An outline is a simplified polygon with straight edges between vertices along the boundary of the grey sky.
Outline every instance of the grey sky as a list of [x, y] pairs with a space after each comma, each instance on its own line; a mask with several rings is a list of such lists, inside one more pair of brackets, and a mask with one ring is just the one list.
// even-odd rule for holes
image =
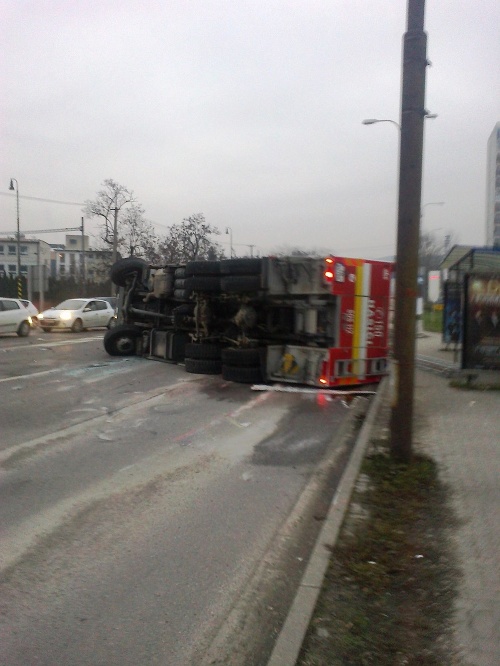
[[[25, 200], [22, 195], [71, 202], [93, 199], [103, 180], [110, 177], [133, 190], [160, 234], [169, 226], [198, 211], [222, 231], [231, 225], [235, 249], [244, 254], [252, 243], [262, 254], [284, 245], [323, 249], [353, 256], [385, 256], [395, 251], [398, 133], [393, 124], [361, 125], [363, 117], [399, 119], [402, 37], [405, 31], [406, 4], [405, 0], [123, 0], [119, 3], [102, 0], [0, 0], [2, 55], [0, 66], [1, 105], [0, 233], [16, 229], [15, 197], [8, 194], [10, 177], [19, 180], [21, 230], [79, 226], [80, 207]], [[462, 243], [484, 244], [486, 141], [500, 116], [500, 3], [496, 0], [428, 0], [426, 10], [426, 30], [428, 34], [427, 108], [439, 118], [426, 121], [423, 202], [445, 201], [445, 206], [425, 206], [424, 228], [442, 234], [454, 231]], [[42, 237], [50, 242], [64, 240], [61, 234]], [[96, 229], [95, 222], [86, 222], [89, 232]], [[227, 245], [228, 235], [218, 239]]]

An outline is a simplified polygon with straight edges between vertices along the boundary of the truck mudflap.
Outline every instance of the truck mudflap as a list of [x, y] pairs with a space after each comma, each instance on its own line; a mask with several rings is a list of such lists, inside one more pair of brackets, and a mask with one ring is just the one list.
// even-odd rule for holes
[[329, 354], [328, 349], [290, 345], [272, 345], [267, 347], [266, 379], [274, 381], [284, 381], [293, 383], [324, 387], [327, 383]]

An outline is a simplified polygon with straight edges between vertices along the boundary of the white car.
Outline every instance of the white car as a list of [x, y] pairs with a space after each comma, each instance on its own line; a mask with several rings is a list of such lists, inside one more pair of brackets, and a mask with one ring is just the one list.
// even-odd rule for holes
[[39, 312], [35, 305], [30, 301], [25, 299], [19, 299], [20, 301], [28, 311], [31, 317], [33, 323], [35, 326], [38, 322], [38, 316]]
[[17, 333], [21, 338], [29, 335], [32, 325], [32, 320], [29, 312], [20, 299], [4, 298], [0, 298], [0, 333]]
[[38, 320], [41, 327], [46, 333], [56, 329], [69, 329], [74, 332], [80, 332], [86, 328], [108, 327], [114, 315], [114, 309], [108, 302], [98, 299], [92, 299], [77, 298], [66, 300], [54, 307], [44, 311], [38, 315]]

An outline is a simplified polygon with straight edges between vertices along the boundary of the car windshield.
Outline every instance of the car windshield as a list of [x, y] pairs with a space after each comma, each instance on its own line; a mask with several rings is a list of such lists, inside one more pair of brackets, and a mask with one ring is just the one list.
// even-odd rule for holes
[[68, 299], [57, 305], [55, 309], [62, 310], [77, 310], [81, 308], [84, 303], [83, 301], [76, 299]]

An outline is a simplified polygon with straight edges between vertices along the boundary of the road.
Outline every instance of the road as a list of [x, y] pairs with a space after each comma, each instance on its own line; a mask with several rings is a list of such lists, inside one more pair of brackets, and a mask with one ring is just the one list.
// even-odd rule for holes
[[79, 334], [34, 332], [28, 339], [0, 338], [0, 664], [7, 666], [46, 665], [108, 665], [265, 664], [348, 454], [354, 413], [342, 399], [322, 395], [257, 392], [217, 377], [186, 374], [183, 367], [135, 358], [110, 358], [102, 348], [102, 330]]

